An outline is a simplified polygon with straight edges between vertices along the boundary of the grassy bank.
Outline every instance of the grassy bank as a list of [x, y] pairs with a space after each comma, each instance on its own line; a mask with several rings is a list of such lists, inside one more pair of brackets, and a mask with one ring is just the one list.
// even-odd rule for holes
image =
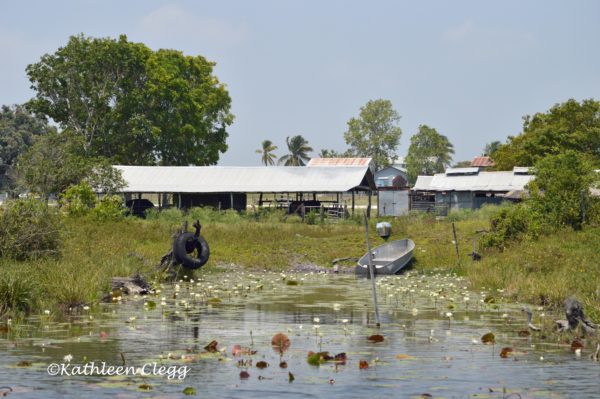
[[[487, 251], [480, 262], [473, 262], [469, 256], [477, 230], [488, 228], [489, 208], [473, 213], [460, 213], [441, 221], [429, 216], [409, 216], [392, 220], [394, 238], [411, 237], [417, 245], [413, 267], [418, 270], [446, 269], [467, 276], [475, 289], [501, 289], [506, 298], [559, 307], [566, 296], [575, 295], [585, 304], [587, 312], [597, 320], [600, 315], [600, 301], [598, 297], [600, 274], [595, 256], [600, 242], [600, 228], [589, 228], [580, 232], [565, 230], [538, 240], [515, 243], [505, 252]], [[159, 216], [153, 215], [147, 220], [129, 218], [119, 221], [96, 221], [86, 218], [65, 218], [64, 242], [61, 258], [19, 262], [4, 260], [0, 272], [0, 293], [3, 303], [15, 303], [17, 307], [34, 312], [55, 312], [97, 302], [110, 288], [110, 278], [114, 276], [129, 276], [136, 272], [153, 277], [159, 258], [169, 250], [172, 235], [181, 224], [182, 216], [178, 211], [167, 211]], [[284, 218], [282, 214], [262, 215], [258, 220], [233, 213], [220, 213], [203, 210], [195, 210], [185, 218], [190, 221], [198, 217], [203, 223], [203, 234], [211, 246], [211, 259], [206, 267], [195, 273], [202, 273], [222, 265], [259, 269], [284, 270], [299, 264], [330, 266], [333, 259], [343, 257], [359, 257], [365, 252], [364, 229], [359, 218], [334, 224], [304, 224], [294, 217]], [[452, 221], [456, 224], [459, 246], [460, 266], [453, 246]], [[384, 241], [376, 235], [372, 220], [371, 243], [376, 246]]]

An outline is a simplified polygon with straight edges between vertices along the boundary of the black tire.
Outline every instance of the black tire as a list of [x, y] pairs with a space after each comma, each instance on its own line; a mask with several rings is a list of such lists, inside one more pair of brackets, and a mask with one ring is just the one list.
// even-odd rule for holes
[[[194, 233], [187, 232], [181, 234], [174, 240], [173, 249], [173, 253], [177, 262], [181, 264], [188, 269], [198, 269], [208, 262], [210, 251], [208, 244], [202, 236], [195, 237]], [[196, 253], [194, 257], [194, 252]]]

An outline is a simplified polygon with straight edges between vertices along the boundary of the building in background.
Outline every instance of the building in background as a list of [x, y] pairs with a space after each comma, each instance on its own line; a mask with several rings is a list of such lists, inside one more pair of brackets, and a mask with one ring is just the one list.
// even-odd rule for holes
[[419, 176], [414, 186], [411, 190], [411, 210], [430, 212], [436, 212], [441, 215], [446, 215], [450, 210], [467, 209], [478, 209], [484, 204], [499, 204], [504, 201], [519, 201], [526, 193], [526, 186], [534, 177], [530, 172], [530, 167], [516, 167], [511, 171], [481, 171], [477, 166], [467, 168], [455, 168], [449, 169], [444, 173], [436, 174], [432, 176]]

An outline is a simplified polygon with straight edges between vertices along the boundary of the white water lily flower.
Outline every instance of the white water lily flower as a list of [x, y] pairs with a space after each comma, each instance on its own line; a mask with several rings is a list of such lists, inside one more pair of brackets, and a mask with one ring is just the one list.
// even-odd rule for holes
[[44, 314], [46, 315], [50, 315], [50, 310], [44, 310]]
[[64, 356], [63, 359], [64, 362], [70, 362], [73, 358], [74, 357], [70, 354], [68, 354]]
[[418, 314], [418, 310], [417, 308], [413, 308], [411, 312], [413, 316], [416, 316]]
[[334, 303], [333, 306], [333, 310], [337, 311], [341, 309], [341, 305], [338, 303]]
[[320, 322], [320, 318], [318, 317], [314, 317], [313, 320], [315, 323], [319, 323]]
[[446, 312], [445, 315], [446, 317], [451, 318], [453, 315], [453, 313], [451, 312]]
[[343, 319], [342, 322], [342, 323], [346, 324], [344, 323], [348, 323], [349, 320], [347, 319]]

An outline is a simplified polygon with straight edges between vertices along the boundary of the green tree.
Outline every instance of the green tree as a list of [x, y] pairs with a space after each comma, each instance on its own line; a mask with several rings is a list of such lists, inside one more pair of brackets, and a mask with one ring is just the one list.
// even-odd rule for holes
[[74, 139], [66, 134], [61, 134], [54, 132], [39, 137], [33, 145], [17, 159], [16, 170], [19, 186], [24, 189], [48, 199], [51, 193], [59, 194], [71, 185], [79, 183], [90, 171], [90, 163], [88, 159], [77, 154], [77, 150], [80, 145], [80, 141]]
[[338, 152], [332, 149], [321, 149], [321, 150], [318, 156], [321, 158], [348, 158], [355, 157], [355, 155], [351, 149], [347, 149], [346, 151], [342, 152]]
[[493, 141], [491, 142], [486, 144], [482, 155], [484, 156], [488, 156], [492, 158], [494, 157], [494, 155], [498, 149], [503, 145], [500, 141]]
[[336, 151], [332, 149], [321, 149], [318, 156], [321, 158], [338, 158], [342, 156], [342, 154], [341, 154]]
[[261, 159], [262, 163], [266, 166], [273, 165], [275, 164], [275, 159], [277, 158], [273, 151], [277, 150], [277, 146], [273, 145], [272, 141], [268, 140], [264, 140], [261, 144], [262, 148], [255, 151], [257, 154], [261, 154]]
[[497, 170], [509, 170], [516, 166], [532, 166], [547, 155], [557, 155], [570, 150], [589, 155], [592, 162], [596, 165], [600, 165], [600, 102], [590, 99], [580, 102], [570, 99], [564, 103], [555, 105], [547, 112], [523, 117], [523, 131], [517, 136], [509, 136], [507, 143], [501, 146], [494, 155]]
[[312, 147], [308, 146], [308, 142], [300, 135], [295, 135], [290, 140], [290, 136], [286, 137], [286, 142], [288, 149], [289, 153], [279, 158], [279, 164], [283, 164], [285, 166], [304, 166], [306, 161], [311, 160], [307, 153], [313, 151]]
[[414, 183], [418, 175], [430, 175], [443, 172], [446, 168], [450, 166], [454, 152], [453, 146], [449, 141], [447, 137], [438, 133], [435, 128], [431, 128], [426, 125], [420, 125], [418, 133], [412, 136], [410, 140], [410, 145], [406, 159], [407, 172], [410, 183]]
[[32, 145], [35, 138], [55, 130], [55, 128], [49, 126], [46, 119], [32, 114], [20, 105], [8, 106], [4, 105], [0, 110], [0, 189], [4, 189], [11, 188], [13, 182], [9, 179], [11, 169], [16, 159]]
[[575, 229], [580, 229], [587, 218], [587, 211], [591, 202], [590, 189], [596, 177], [589, 155], [579, 153], [573, 150], [569, 150], [564, 153], [556, 155], [550, 155], [537, 162], [535, 166], [535, 178], [529, 185], [532, 206], [544, 216], [550, 226], [555, 227], [569, 226]]
[[390, 100], [377, 99], [368, 101], [366, 105], [362, 107], [358, 118], [351, 118], [347, 123], [349, 128], [344, 134], [345, 141], [350, 146], [350, 150], [358, 157], [368, 157], [372, 158], [376, 169], [390, 165], [390, 160], [395, 160], [400, 138], [402, 132], [398, 124], [400, 117], [399, 113], [394, 109]]
[[80, 35], [71, 37], [67, 45], [58, 49], [55, 53], [42, 56], [40, 61], [27, 67], [27, 73], [36, 94], [27, 106], [34, 111], [50, 117], [71, 134], [82, 138], [81, 143], [85, 155], [93, 157], [101, 156], [123, 164], [162, 164], [167, 165], [214, 164], [226, 149], [227, 128], [234, 118], [229, 112], [231, 100], [225, 88], [212, 73], [214, 64], [199, 56], [185, 56], [180, 52], [172, 50], [153, 51], [143, 44], [129, 42], [125, 35], [116, 40], [109, 38], [90, 38]]

